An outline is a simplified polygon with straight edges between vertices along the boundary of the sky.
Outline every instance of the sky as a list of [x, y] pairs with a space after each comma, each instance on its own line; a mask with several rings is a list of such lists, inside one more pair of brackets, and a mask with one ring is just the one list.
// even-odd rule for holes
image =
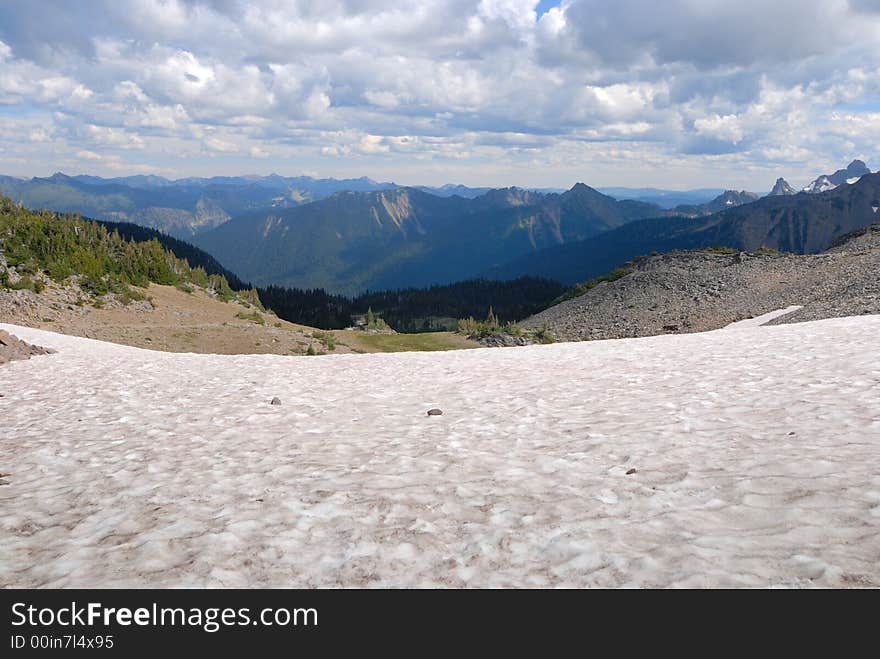
[[0, 173], [21, 176], [46, 175], [56, 171], [112, 176], [152, 173], [170, 177], [276, 173], [340, 178], [364, 176], [403, 184], [564, 187], [580, 180], [593, 186], [720, 187], [766, 191], [780, 175], [799, 187], [860, 157], [875, 171], [880, 165], [880, 0], [665, 0], [561, 0], [397, 0], [245, 1], [235, 0], [4, 0], [0, 5]]

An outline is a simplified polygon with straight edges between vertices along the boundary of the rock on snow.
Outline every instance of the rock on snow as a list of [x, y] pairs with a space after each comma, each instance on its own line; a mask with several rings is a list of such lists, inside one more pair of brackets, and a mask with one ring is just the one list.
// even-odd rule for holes
[[[748, 327], [697, 334], [501, 349], [300, 358], [159, 353], [19, 327], [1, 326], [25, 340], [56, 349], [59, 353], [0, 366], [0, 472], [0, 585], [48, 587], [291, 586], [695, 586], [880, 586], [880, 361], [877, 350], [880, 315], [770, 327]], [[429, 420], [424, 411], [438, 403], [445, 414]], [[285, 400], [282, 407], [265, 405], [274, 394]]]

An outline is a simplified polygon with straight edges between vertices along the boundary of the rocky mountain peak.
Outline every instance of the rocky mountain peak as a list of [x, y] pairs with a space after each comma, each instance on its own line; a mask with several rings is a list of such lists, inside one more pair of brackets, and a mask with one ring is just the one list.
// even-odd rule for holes
[[793, 195], [797, 193], [794, 189], [784, 178], [780, 177], [777, 180], [768, 196], [778, 196]]
[[867, 166], [863, 161], [856, 159], [851, 162], [845, 169], [840, 169], [829, 175], [821, 175], [806, 187], [804, 189], [805, 192], [814, 193], [818, 193], [827, 191], [844, 184], [850, 184], [854, 183], [863, 176], [871, 173]]
[[838, 186], [831, 181], [829, 176], [825, 175], [820, 176], [803, 189], [804, 192], [815, 194], [828, 191], [833, 189]]
[[846, 171], [850, 176], [860, 176], [871, 173], [865, 163], [861, 160], [855, 159], [847, 166]]
[[744, 190], [740, 191], [732, 190], [727, 190], [717, 197], [710, 203], [722, 209], [728, 207], [737, 206], [755, 201], [758, 197], [753, 193]]

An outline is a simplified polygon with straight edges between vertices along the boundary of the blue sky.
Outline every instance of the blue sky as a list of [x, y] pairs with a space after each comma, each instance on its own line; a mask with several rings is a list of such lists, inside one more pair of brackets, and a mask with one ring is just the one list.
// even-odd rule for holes
[[561, 4], [559, 0], [542, 0], [536, 4], [535, 8], [535, 12], [538, 18], [539, 18], [549, 11], [551, 9], [557, 7]]
[[170, 176], [258, 173], [346, 177], [363, 175], [402, 183], [541, 186], [566, 187], [580, 180], [596, 186], [727, 187], [767, 190], [779, 175], [799, 186], [858, 157], [880, 169], [880, 8], [877, 0], [738, 0], [669, 0], [663, 4], [641, 0], [536, 2], [532, 0], [326, 0], [322, 2], [203, 0], [82, 0], [4, 1], [0, 11], [0, 173], [31, 176], [60, 171], [106, 175], [154, 173]]

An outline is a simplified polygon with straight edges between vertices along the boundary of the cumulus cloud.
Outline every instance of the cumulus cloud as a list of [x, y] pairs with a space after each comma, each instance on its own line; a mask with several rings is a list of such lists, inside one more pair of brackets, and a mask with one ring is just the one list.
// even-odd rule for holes
[[695, 120], [694, 125], [695, 131], [697, 135], [711, 138], [736, 144], [743, 139], [743, 130], [739, 118], [733, 114], [721, 116], [717, 114], [713, 114], [708, 116]]
[[22, 130], [1, 130], [0, 170], [31, 175], [70, 166], [118, 171], [155, 169], [174, 175], [242, 172], [250, 159], [259, 171], [318, 171], [323, 175], [367, 174], [411, 182], [441, 182], [448, 177], [480, 184], [566, 185], [579, 179], [595, 184], [746, 185], [783, 175], [797, 180], [839, 165], [843, 159], [859, 156], [880, 167], [876, 118], [880, 93], [880, 12], [874, 0], [782, 0], [769, 4], [752, 0], [670, 0], [662, 5], [644, 0], [564, 0], [540, 4], [534, 0], [329, 0], [322, 2], [275, 0], [141, 0], [135, 3], [8, 0], [0, 5], [0, 107]]

